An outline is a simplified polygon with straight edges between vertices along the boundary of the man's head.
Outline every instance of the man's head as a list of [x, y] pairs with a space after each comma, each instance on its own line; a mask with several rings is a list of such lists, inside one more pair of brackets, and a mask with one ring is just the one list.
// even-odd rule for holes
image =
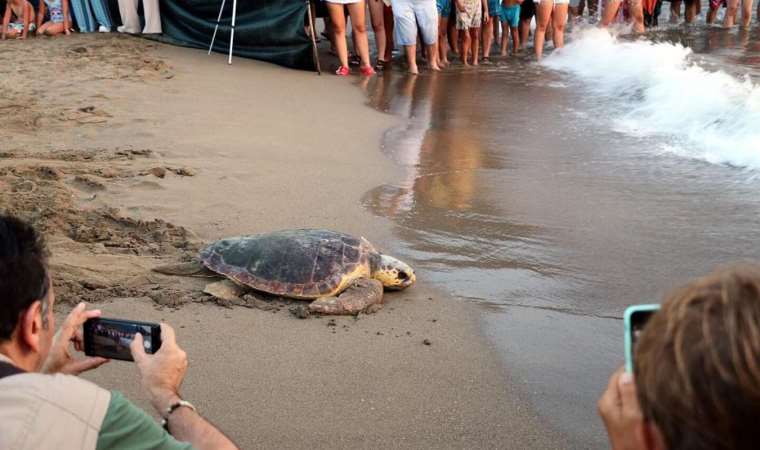
[[19, 365], [28, 370], [37, 370], [45, 359], [51, 346], [55, 328], [52, 307], [54, 297], [47, 269], [47, 254], [44, 242], [40, 234], [29, 225], [13, 217], [0, 215], [0, 351], [13, 359]]
[[637, 345], [635, 357], [635, 381], [642, 412], [646, 421], [655, 426], [668, 450], [735, 449], [756, 449], [760, 440], [760, 428], [757, 424], [760, 416], [760, 266], [738, 266], [705, 276], [671, 294], [646, 326]]

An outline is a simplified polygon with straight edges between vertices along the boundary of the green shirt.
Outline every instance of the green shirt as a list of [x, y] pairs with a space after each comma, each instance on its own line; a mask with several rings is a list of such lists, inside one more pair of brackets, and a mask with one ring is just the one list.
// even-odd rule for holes
[[177, 441], [142, 410], [126, 399], [118, 391], [111, 391], [111, 399], [98, 436], [97, 445], [97, 450], [116, 449], [144, 449], [189, 450], [193, 449], [190, 444]]

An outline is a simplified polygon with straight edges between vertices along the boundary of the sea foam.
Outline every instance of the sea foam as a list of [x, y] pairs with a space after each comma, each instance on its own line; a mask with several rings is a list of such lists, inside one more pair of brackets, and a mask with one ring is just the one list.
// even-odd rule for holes
[[611, 108], [612, 127], [618, 131], [639, 136], [658, 136], [663, 138], [660, 150], [717, 164], [724, 164], [751, 169], [760, 169], [760, 86], [753, 83], [747, 75], [742, 80], [723, 71], [709, 71], [702, 67], [689, 49], [678, 44], [650, 42], [645, 40], [620, 41], [613, 32], [596, 28], [578, 30], [565, 47], [545, 58], [543, 64], [550, 68], [571, 74], [590, 88], [592, 94], [604, 99], [607, 108]]

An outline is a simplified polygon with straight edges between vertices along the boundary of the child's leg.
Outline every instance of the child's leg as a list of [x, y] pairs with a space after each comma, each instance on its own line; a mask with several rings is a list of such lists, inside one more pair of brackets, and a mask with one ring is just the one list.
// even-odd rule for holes
[[[65, 33], [65, 27], [63, 23], [56, 23], [48, 22], [42, 26], [46, 28], [43, 33], [48, 36], [54, 36]], [[47, 27], [44, 26], [47, 25]]]
[[460, 30], [462, 37], [462, 44], [460, 49], [462, 61], [465, 66], [469, 66], [469, 55], [471, 48], [471, 36], [468, 29], [466, 28]]
[[711, 1], [711, 3], [709, 7], [708, 12], [706, 16], [706, 24], [710, 24], [714, 23], [718, 10], [718, 8], [715, 8]]
[[342, 4], [327, 2], [327, 7], [330, 17], [335, 47], [339, 62], [342, 67], [348, 67], [348, 51], [346, 39], [346, 19], [344, 13], [344, 5]]
[[489, 20], [482, 28], [483, 46], [483, 58], [490, 58], [490, 49], [493, 43], [494, 33], [494, 20]]
[[499, 47], [499, 55], [503, 56], [507, 56], [507, 49], [509, 46], [509, 24], [505, 21], [501, 21], [501, 44]]
[[472, 46], [472, 55], [473, 65], [478, 65], [479, 54], [480, 46], [480, 39], [481, 31], [480, 26], [476, 28], [470, 28], [469, 32], [471, 36]]
[[685, 23], [693, 23], [694, 19], [697, 14], [697, 6], [698, 0], [693, 0], [685, 4], [685, 12], [684, 10], [685, 18]]
[[518, 27], [514, 26], [515, 27], [510, 27], [510, 31], [512, 36], [512, 55], [514, 55], [518, 52], [521, 47], [521, 39]]
[[438, 42], [439, 62], [444, 65], [448, 65], [448, 51], [447, 34], [448, 17], [439, 17], [438, 38]]
[[366, 17], [365, 13], [366, 7], [364, 0], [361, 0], [360, 2], [347, 5], [350, 14], [353, 33], [355, 44], [355, 49], [360, 58], [362, 67], [371, 67], [371, 64], [369, 54], [368, 37], [366, 29]]
[[390, 7], [383, 5], [385, 33], [386, 38], [386, 42], [384, 59], [388, 62], [392, 60], [392, 53], [394, 46], [393, 36], [394, 30], [394, 20], [392, 10]]
[[[742, 5], [742, 27], [747, 28], [750, 26], [752, 13], [753, 0], [743, 0]], [[758, 16], [758, 20], [760, 20], [760, 16]]]
[[681, 0], [671, 0], [671, 5], [670, 9], [671, 13], [670, 18], [670, 23], [677, 23], [680, 18], [680, 12]]

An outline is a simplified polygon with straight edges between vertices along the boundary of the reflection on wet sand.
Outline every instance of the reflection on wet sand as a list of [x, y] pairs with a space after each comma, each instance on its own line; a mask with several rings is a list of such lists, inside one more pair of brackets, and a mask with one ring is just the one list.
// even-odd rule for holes
[[403, 180], [398, 184], [381, 186], [367, 193], [364, 199], [365, 205], [377, 215], [393, 218], [400, 227], [403, 239], [411, 246], [412, 256], [424, 267], [446, 268], [459, 267], [492, 269], [501, 268], [522, 269], [539, 272], [543, 270], [521, 249], [539, 237], [540, 228], [507, 220], [508, 211], [504, 211], [505, 203], [489, 202], [489, 195], [508, 195], [500, 186], [489, 182], [488, 171], [502, 171], [507, 165], [508, 154], [491, 152], [484, 142], [480, 127], [485, 121], [475, 95], [479, 85], [477, 77], [449, 77], [443, 76], [421, 77], [387, 74], [367, 86], [372, 107], [406, 118], [405, 124], [386, 132], [383, 149], [404, 171]]

